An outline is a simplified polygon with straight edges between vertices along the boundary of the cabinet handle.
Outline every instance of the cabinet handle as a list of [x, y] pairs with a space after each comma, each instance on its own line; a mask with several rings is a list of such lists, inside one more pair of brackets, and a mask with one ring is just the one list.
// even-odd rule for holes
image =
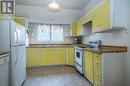
[[96, 76], [98, 76], [98, 73], [96, 73]]
[[99, 64], [97, 61], [96, 64]]
[[96, 86], [98, 86], [98, 83], [96, 81]]

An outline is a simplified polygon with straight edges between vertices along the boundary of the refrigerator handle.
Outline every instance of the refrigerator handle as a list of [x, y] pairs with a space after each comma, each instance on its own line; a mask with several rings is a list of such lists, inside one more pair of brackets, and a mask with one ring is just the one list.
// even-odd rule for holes
[[17, 45], [16, 43], [17, 47], [17, 57], [15, 63], [16, 66], [18, 62], [18, 34], [16, 30], [15, 31], [16, 35], [17, 39], [16, 38], [17, 42], [16, 40]]

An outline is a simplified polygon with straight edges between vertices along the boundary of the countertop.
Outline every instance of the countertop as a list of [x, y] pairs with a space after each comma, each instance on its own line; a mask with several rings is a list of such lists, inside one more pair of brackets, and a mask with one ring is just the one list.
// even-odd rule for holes
[[97, 53], [116, 53], [123, 52], [127, 52], [127, 46], [114, 46], [106, 45], [102, 45], [101, 48], [96, 49], [88, 48], [84, 48], [85, 51], [89, 51]]
[[107, 45], [102, 45], [101, 48], [96, 49], [88, 48], [88, 44], [82, 44], [78, 45], [70, 44], [41, 44], [43, 45], [39, 44], [33, 44], [27, 47], [28, 48], [74, 48], [74, 46], [79, 47], [84, 49], [84, 51], [89, 51], [97, 53], [113, 53], [117, 52], [115, 53], [122, 52], [127, 52], [127, 46], [121, 46]]
[[73, 48], [75, 46], [72, 44], [33, 44], [29, 46], [26, 47], [29, 48]]

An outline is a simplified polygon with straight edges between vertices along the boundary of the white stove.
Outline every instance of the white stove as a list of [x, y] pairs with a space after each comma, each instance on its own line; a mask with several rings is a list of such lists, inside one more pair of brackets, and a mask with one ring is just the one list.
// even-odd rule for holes
[[82, 74], [83, 74], [83, 48], [75, 47], [75, 66], [78, 71]]

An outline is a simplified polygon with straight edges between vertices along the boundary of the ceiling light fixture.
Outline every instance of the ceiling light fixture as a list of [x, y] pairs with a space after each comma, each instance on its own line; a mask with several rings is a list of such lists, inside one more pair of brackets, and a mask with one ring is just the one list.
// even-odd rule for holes
[[48, 6], [49, 11], [55, 12], [59, 12], [61, 9], [59, 5], [57, 4], [55, 0], [53, 0], [53, 2], [49, 4], [49, 8]]

